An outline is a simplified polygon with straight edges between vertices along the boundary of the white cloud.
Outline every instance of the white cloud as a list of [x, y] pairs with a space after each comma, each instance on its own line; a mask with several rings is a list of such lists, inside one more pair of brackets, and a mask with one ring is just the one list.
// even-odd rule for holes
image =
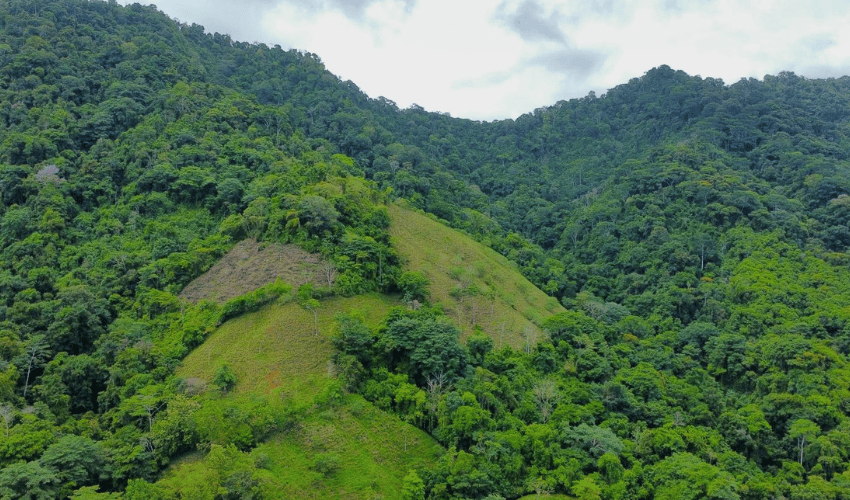
[[250, 0], [237, 3], [224, 0], [156, 0], [158, 8], [184, 22], [202, 24], [211, 32], [229, 33], [234, 39], [301, 49], [318, 54], [332, 73], [352, 81], [373, 98], [382, 95], [405, 107], [415, 102], [427, 109], [475, 119], [509, 118], [559, 100], [585, 96], [591, 89], [600, 94], [661, 64], [732, 83], [743, 77], [757, 77], [788, 69], [809, 77], [837, 77], [850, 72], [850, 37], [845, 34], [850, 4], [836, 1], [806, 2], [795, 1], [663, 0], [636, 2], [621, 0], [481, 0], [477, 1], [437, 0]]

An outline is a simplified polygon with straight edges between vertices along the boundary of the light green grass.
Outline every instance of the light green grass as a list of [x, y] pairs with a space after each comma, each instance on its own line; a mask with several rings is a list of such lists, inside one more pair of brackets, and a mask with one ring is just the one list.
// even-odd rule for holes
[[[312, 411], [301, 419], [295, 429], [277, 435], [253, 449], [246, 458], [249, 462], [262, 455], [267, 469], [255, 469], [255, 478], [260, 479], [265, 498], [306, 498], [399, 499], [404, 477], [409, 470], [432, 467], [444, 450], [426, 434], [375, 408], [358, 395], [349, 395], [343, 404], [335, 408]], [[159, 483], [171, 491], [188, 498], [199, 496], [207, 488], [205, 484], [214, 481], [213, 472], [201, 454], [195, 453], [172, 466]], [[338, 469], [324, 474], [315, 468], [316, 459], [324, 455], [335, 457], [338, 462]]]
[[[269, 305], [257, 312], [246, 314], [223, 324], [200, 346], [187, 356], [177, 371], [177, 375], [184, 378], [197, 377], [210, 383], [218, 366], [226, 363], [237, 376], [237, 384], [229, 398], [247, 394], [265, 394], [269, 397], [285, 397], [304, 409], [295, 428], [274, 436], [252, 451], [252, 455], [261, 454], [268, 456], [268, 470], [260, 472], [271, 498], [398, 498], [404, 476], [412, 469], [432, 466], [443, 450], [429, 435], [378, 409], [358, 395], [348, 395], [341, 405], [329, 409], [313, 405], [314, 398], [331, 384], [333, 378], [328, 365], [333, 353], [329, 338], [335, 325], [334, 316], [343, 312], [360, 314], [370, 327], [376, 327], [392, 307], [398, 304], [386, 296], [372, 294], [350, 298], [333, 298], [322, 300], [318, 311], [318, 335], [313, 314], [295, 303]], [[174, 463], [161, 481], [173, 490], [181, 486], [196, 487], [209, 473], [201, 454], [193, 453]], [[314, 469], [315, 460], [321, 453], [339, 458], [339, 470], [325, 476]]]
[[[544, 337], [540, 327], [545, 318], [565, 310], [557, 301], [540, 290], [525, 278], [508, 259], [467, 236], [440, 223], [421, 213], [397, 204], [388, 206], [391, 223], [390, 231], [393, 243], [405, 261], [407, 269], [421, 272], [429, 279], [432, 302], [442, 305], [447, 314], [462, 328], [466, 337], [478, 326], [494, 340], [497, 348], [507, 344], [517, 348], [525, 346], [527, 338], [532, 344]], [[479, 291], [476, 295], [463, 297], [452, 296], [452, 290], [470, 289], [471, 285]]]
[[371, 294], [348, 298], [337, 297], [321, 300], [314, 322], [314, 314], [295, 303], [269, 305], [257, 312], [235, 318], [223, 324], [208, 339], [185, 358], [175, 374], [183, 378], [200, 378], [209, 384], [219, 366], [226, 363], [238, 378], [234, 393], [270, 394], [278, 388], [297, 401], [308, 401], [328, 385], [329, 380], [328, 371], [333, 349], [329, 340], [335, 325], [334, 317], [341, 312], [361, 314], [370, 326], [377, 326], [392, 306], [398, 305], [385, 296]]
[[[267, 457], [267, 470], [258, 471], [272, 498], [398, 498], [404, 476], [412, 469], [431, 467], [443, 450], [429, 435], [376, 408], [357, 395], [348, 395], [341, 405], [331, 408], [315, 404], [316, 396], [329, 387], [333, 380], [331, 335], [336, 314], [356, 312], [375, 328], [397, 302], [386, 296], [374, 294], [348, 298], [336, 297], [322, 300], [316, 316], [296, 303], [276, 303], [224, 323], [176, 369], [179, 377], [201, 379], [211, 385], [216, 370], [226, 363], [238, 379], [230, 397], [259, 394], [272, 398], [284, 397], [301, 409], [297, 427], [275, 435], [252, 451], [252, 455], [262, 454]], [[430, 280], [432, 301], [441, 305], [467, 336], [479, 327], [494, 339], [497, 347], [508, 345], [520, 347], [543, 338], [539, 325], [550, 315], [564, 310], [560, 305], [526, 280], [507, 259], [460, 233], [410, 209], [390, 205], [392, 239], [409, 269], [421, 272]], [[202, 484], [209, 471], [200, 453], [194, 453], [173, 464], [162, 481], [168, 485]], [[315, 469], [316, 459], [324, 456], [338, 459], [338, 469], [326, 475]], [[460, 297], [452, 290], [475, 287], [480, 293]]]
[[[427, 434], [375, 408], [359, 396], [352, 395], [347, 397], [347, 403], [341, 408], [317, 413], [303, 423], [298, 432], [286, 434], [261, 446], [257, 451], [266, 453], [276, 465], [270, 470], [282, 486], [280, 498], [374, 498], [392, 499], [399, 498], [403, 479], [409, 470], [432, 466], [443, 451]], [[311, 468], [317, 456], [324, 453], [340, 458], [340, 470], [325, 477]]]

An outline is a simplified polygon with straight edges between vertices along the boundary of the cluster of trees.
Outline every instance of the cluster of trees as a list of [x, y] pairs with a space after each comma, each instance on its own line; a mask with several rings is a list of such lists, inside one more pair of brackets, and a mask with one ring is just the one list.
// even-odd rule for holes
[[652, 324], [636, 316], [611, 314], [594, 317], [595, 307], [561, 313], [546, 321], [547, 339], [528, 352], [494, 348], [492, 339], [484, 335], [471, 336], [463, 346], [458, 339], [459, 330], [435, 309], [424, 307], [417, 310], [393, 310], [375, 332], [354, 316], [340, 316], [334, 341], [343, 384], [380, 407], [429, 432], [449, 450], [432, 469], [416, 471], [407, 483], [421, 482], [421, 492], [411, 498], [512, 498], [540, 492], [563, 493], [586, 499], [653, 498], [843, 498], [850, 493], [850, 422], [846, 410], [850, 365], [829, 341], [801, 334], [750, 336], [722, 332], [712, 323], [694, 322], [682, 330], [655, 332]]

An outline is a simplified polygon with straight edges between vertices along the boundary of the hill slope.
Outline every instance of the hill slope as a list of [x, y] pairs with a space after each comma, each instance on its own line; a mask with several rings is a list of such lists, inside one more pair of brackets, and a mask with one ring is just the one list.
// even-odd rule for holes
[[321, 257], [306, 252], [296, 245], [267, 244], [263, 245], [254, 240], [244, 240], [235, 246], [206, 272], [191, 282], [180, 292], [179, 297], [194, 302], [209, 300], [222, 304], [228, 300], [246, 293], [279, 279], [297, 288], [305, 283], [311, 283], [314, 287], [333, 286], [333, 279], [329, 279], [327, 271], [330, 264], [323, 261]]
[[507, 345], [524, 349], [528, 344], [533, 345], [543, 337], [541, 326], [547, 317], [563, 311], [563, 307], [532, 284], [503, 256], [477, 242], [470, 237], [450, 228], [428, 216], [399, 204], [391, 204], [388, 208], [391, 221], [390, 233], [393, 245], [399, 251], [407, 268], [420, 272], [429, 280], [432, 301], [442, 306], [462, 329], [465, 335], [472, 333], [475, 327], [479, 327], [496, 342], [497, 349]]
[[[342, 312], [363, 318], [368, 326], [376, 329], [394, 302], [386, 297], [374, 295], [349, 298], [322, 299], [315, 315], [285, 296], [280, 302], [225, 322], [183, 360], [175, 373], [198, 391], [206, 392], [222, 366], [227, 366], [237, 380], [226, 399], [237, 401], [262, 395], [284, 398], [303, 408], [298, 431], [269, 436], [250, 453], [269, 457], [265, 468], [272, 474], [264, 479], [264, 488], [281, 488], [289, 497], [312, 493], [359, 496], [379, 494], [386, 498], [398, 498], [403, 477], [411, 470], [429, 468], [443, 451], [434, 440], [356, 396], [347, 396], [329, 407], [323, 402], [335, 390], [333, 352], [328, 339], [335, 327], [334, 317]], [[407, 269], [419, 272], [429, 278], [431, 296], [469, 335], [476, 326], [492, 337], [496, 346], [531, 347], [544, 336], [540, 326], [548, 315], [564, 309], [532, 285], [505, 258], [464, 235], [412, 209], [394, 203], [389, 206], [391, 244], [400, 254]], [[220, 267], [244, 269], [257, 259], [255, 244], [239, 245], [190, 286], [193, 300], [216, 298], [221, 292]], [[191, 478], [202, 476], [210, 465], [197, 458], [178, 462], [158, 484], [166, 489], [190, 495], [197, 491]], [[289, 252], [286, 269], [307, 265], [316, 259], [305, 253]], [[316, 471], [316, 460], [334, 460], [334, 469], [330, 475]], [[242, 282], [254, 281], [260, 286], [264, 274], [250, 269]], [[468, 291], [460, 296], [456, 290]]]
[[[378, 409], [358, 396], [342, 394], [335, 379], [329, 336], [335, 327], [334, 317], [341, 313], [355, 314], [376, 327], [394, 302], [386, 297], [371, 295], [352, 298], [329, 298], [321, 301], [316, 320], [311, 312], [293, 302], [276, 303], [224, 323], [200, 346], [187, 356], [176, 371], [178, 377], [208, 386], [215, 378], [216, 370], [225, 364], [237, 378], [234, 387], [222, 402], [212, 394], [205, 407], [229, 403], [237, 408], [247, 406], [243, 401], [266, 397], [284, 401], [297, 410], [298, 420], [295, 428], [269, 435], [254, 446], [250, 456], [264, 456], [264, 472], [256, 473], [270, 496], [283, 495], [288, 498], [305, 498], [311, 495], [365, 498], [378, 495], [384, 498], [399, 498], [403, 478], [412, 470], [429, 467], [443, 450], [428, 435]], [[169, 490], [190, 496], [198, 492], [191, 478], [201, 477], [210, 466], [198, 458], [174, 466], [158, 484]]]

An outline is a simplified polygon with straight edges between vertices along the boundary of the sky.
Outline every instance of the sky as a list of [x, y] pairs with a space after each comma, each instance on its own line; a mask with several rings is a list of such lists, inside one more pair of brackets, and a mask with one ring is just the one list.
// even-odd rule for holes
[[726, 84], [788, 70], [809, 78], [841, 77], [850, 73], [850, 2], [823, 0], [655, 0], [633, 1], [611, 0], [220, 0], [142, 0], [183, 23], [203, 25], [208, 33], [226, 33], [236, 40], [298, 49], [319, 55], [327, 69], [344, 80], [350, 80], [372, 98], [383, 96], [405, 109], [413, 104], [457, 117], [484, 120], [512, 118], [558, 101], [583, 97], [592, 91], [598, 96], [663, 64], [696, 76], [721, 78]]

